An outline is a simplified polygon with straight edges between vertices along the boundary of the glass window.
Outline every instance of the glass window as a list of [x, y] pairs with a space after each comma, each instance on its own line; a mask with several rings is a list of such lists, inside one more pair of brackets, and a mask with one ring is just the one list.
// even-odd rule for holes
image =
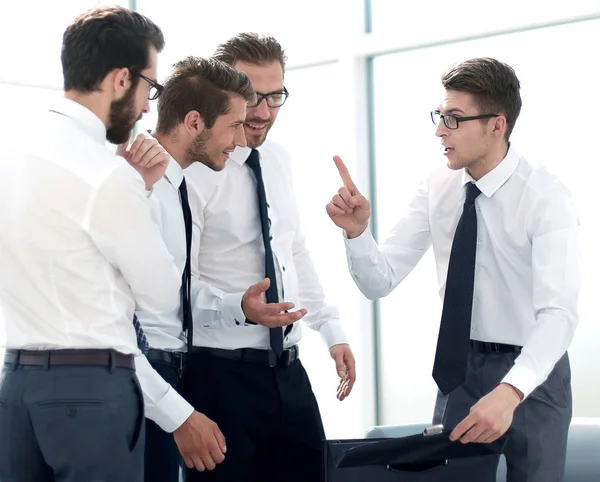
[[[137, 9], [157, 22], [165, 34], [166, 44], [164, 52], [159, 61], [159, 78], [163, 78], [169, 71], [173, 63], [188, 55], [203, 56], [210, 56], [218, 44], [241, 32], [252, 32], [274, 35], [282, 45], [291, 59], [306, 58], [309, 52], [318, 52], [325, 46], [341, 44], [338, 34], [351, 26], [349, 19], [354, 13], [346, 7], [342, 0], [330, 0], [325, 2], [318, 0], [306, 0], [302, 2], [283, 2], [276, 0], [260, 0], [250, 4], [244, 0], [234, 0], [219, 2], [194, 2], [187, 0], [174, 0], [167, 2], [160, 0], [137, 0]], [[331, 35], [331, 18], [336, 18], [336, 36]]]
[[29, 0], [25, 2], [10, 2], [10, 15], [0, 15], [0, 45], [4, 45], [0, 52], [0, 64], [2, 68], [0, 75], [0, 82], [10, 82], [61, 88], [62, 84], [62, 69], [60, 59], [63, 33], [67, 26], [81, 13], [98, 4], [114, 4], [129, 5], [127, 0], [112, 1], [84, 0], [61, 0], [60, 2], [43, 0]]
[[430, 0], [426, 2], [404, 2], [400, 0], [370, 0], [371, 6], [372, 32], [387, 35], [393, 34], [395, 40], [400, 40], [408, 43], [429, 42], [477, 34], [484, 34], [494, 30], [520, 28], [524, 26], [550, 22], [572, 17], [600, 13], [600, 6], [596, 0], [581, 0], [574, 2], [558, 2], [506, 0], [496, 8], [487, 3], [476, 0], [458, 0], [451, 2], [444, 0]]
[[[595, 277], [600, 269], [600, 235], [596, 196], [597, 186], [596, 112], [600, 111], [600, 101], [596, 93], [600, 61], [582, 46], [597, 44], [600, 40], [600, 21], [596, 20], [383, 56], [374, 60], [374, 73], [377, 191], [380, 239], [390, 231], [422, 179], [433, 167], [444, 163], [439, 139], [434, 136], [435, 129], [429, 117], [429, 111], [436, 108], [442, 97], [441, 74], [458, 60], [479, 56], [491, 56], [506, 62], [516, 70], [522, 85], [523, 108], [512, 138], [520, 153], [531, 160], [539, 160], [558, 175], [572, 192], [580, 215], [583, 278], [579, 307], [581, 321], [571, 349], [575, 416], [596, 415], [597, 398], [589, 389], [600, 376], [600, 368], [584, 363], [585, 358], [594, 356], [600, 337], [600, 324], [597, 320], [594, 296]], [[441, 307], [432, 253], [430, 251], [411, 275], [387, 298], [381, 301], [381, 339], [383, 423], [399, 423], [430, 420], [436, 391], [431, 375]]]
[[[337, 87], [343, 83], [343, 72], [337, 64], [316, 67], [291, 71], [286, 74], [285, 84], [290, 93], [289, 99], [281, 109], [277, 122], [269, 137], [284, 146], [290, 154], [293, 162], [295, 189], [306, 242], [329, 300], [338, 306], [343, 324], [358, 364], [369, 364], [368, 356], [361, 351], [361, 324], [369, 322], [361, 314], [362, 297], [350, 277], [347, 267], [341, 231], [330, 221], [324, 207], [342, 184], [332, 159], [335, 154], [342, 156], [351, 172], [356, 172], [354, 145], [348, 135], [352, 130], [351, 103], [347, 102], [348, 96]], [[351, 396], [341, 403], [335, 397], [338, 380], [334, 364], [323, 341], [318, 333], [303, 326], [303, 340], [301, 344], [302, 360], [308, 372], [317, 397], [328, 437], [362, 437], [372, 421], [363, 404], [366, 394], [360, 392], [370, 386], [367, 380], [358, 381]]]

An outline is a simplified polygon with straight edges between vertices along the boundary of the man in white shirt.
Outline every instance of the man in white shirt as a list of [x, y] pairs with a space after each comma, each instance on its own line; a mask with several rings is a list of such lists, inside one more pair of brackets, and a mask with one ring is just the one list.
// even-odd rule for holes
[[[155, 385], [159, 394], [167, 383], [178, 392], [185, 353], [192, 340], [190, 334], [193, 330], [191, 288], [197, 281], [191, 277], [189, 250], [191, 246], [192, 221], [188, 198], [188, 189], [183, 170], [195, 162], [200, 162], [215, 170], [222, 170], [229, 155], [236, 147], [246, 145], [243, 127], [248, 102], [254, 100], [252, 85], [244, 74], [217, 60], [189, 57], [176, 64], [165, 82], [158, 103], [158, 125], [150, 140], [158, 141], [172, 157], [164, 177], [155, 184], [151, 198], [153, 215], [168, 248], [175, 260], [182, 284], [180, 300], [175, 309], [167, 312], [150, 312], [136, 309], [136, 314], [142, 325], [150, 346], [147, 356], [151, 364], [163, 378]], [[181, 457], [177, 445], [182, 448], [181, 439], [197, 437], [204, 448], [201, 458], [181, 450], [187, 466], [199, 470], [211, 470], [224, 459], [225, 443], [218, 426], [204, 415], [195, 411], [180, 395], [163, 404], [162, 409], [178, 427], [186, 421], [197, 428], [197, 434], [190, 430], [176, 430], [172, 436], [150, 419], [146, 424], [145, 482], [178, 482]], [[147, 143], [145, 136], [141, 134], [130, 148], [131, 155], [139, 150], [137, 144]], [[202, 384], [201, 389], [211, 390], [211, 386]]]
[[[341, 378], [337, 397], [342, 399], [350, 393], [354, 379], [354, 360], [342, 329], [337, 310], [327, 303], [301, 233], [288, 154], [280, 147], [265, 138], [288, 94], [283, 84], [285, 56], [276, 39], [243, 33], [219, 46], [215, 56], [249, 76], [257, 96], [257, 102], [248, 107], [244, 128], [248, 145], [232, 152], [223, 173], [216, 173], [197, 163], [187, 169], [186, 175], [193, 189], [194, 200], [190, 200], [194, 222], [192, 257], [192, 272], [203, 283], [197, 286], [193, 348], [186, 362], [182, 379], [183, 394], [195, 407], [217, 422], [227, 441], [227, 458], [214, 471], [201, 473], [188, 470], [188, 481], [313, 481], [321, 479], [323, 428], [317, 404], [306, 373], [298, 357], [298, 343], [301, 337], [299, 324], [294, 322], [301, 318], [312, 328], [319, 331], [330, 350]], [[268, 310], [282, 302], [286, 304], [273, 313]], [[268, 304], [263, 304], [263, 291]], [[292, 303], [300, 308], [292, 311]]]
[[[566, 188], [547, 170], [520, 157], [508, 140], [521, 109], [520, 84], [512, 68], [494, 59], [476, 58], [457, 64], [441, 78], [447, 94], [437, 110], [431, 113], [448, 160], [447, 167], [435, 171], [424, 183], [388, 239], [378, 247], [367, 229], [371, 205], [355, 186], [340, 158], [334, 158], [345, 184], [326, 207], [333, 222], [344, 230], [349, 269], [360, 290], [370, 299], [386, 296], [408, 275], [432, 244], [435, 255], [440, 289], [444, 301], [433, 374], [439, 389], [433, 420], [452, 430], [451, 441], [491, 443], [513, 426], [505, 449], [509, 482], [558, 482], [563, 481], [568, 427], [573, 412], [567, 351], [578, 321], [577, 304], [579, 285], [577, 236], [578, 220]], [[494, 480], [498, 458], [491, 457], [493, 467], [485, 473], [474, 470], [472, 481]]]
[[65, 97], [35, 119], [40, 128], [32, 142], [27, 133], [2, 147], [0, 165], [3, 178], [10, 180], [0, 192], [0, 298], [5, 319], [7, 348], [0, 390], [0, 480], [79, 482], [83, 480], [143, 481], [144, 409], [136, 372], [152, 377], [153, 370], [144, 358], [138, 366], [134, 358], [146, 344], [142, 329], [133, 319], [135, 304], [149, 312], [166, 312], [176, 308], [181, 277], [150, 215], [147, 192], [165, 171], [169, 157], [161, 148], [132, 162], [135, 168], [106, 149], [106, 140], [118, 145], [127, 141], [138, 118], [149, 110], [149, 101], [161, 92], [156, 80], [157, 56], [165, 44], [161, 30], [149, 19], [126, 8], [99, 6], [79, 16], [64, 32], [62, 52]]

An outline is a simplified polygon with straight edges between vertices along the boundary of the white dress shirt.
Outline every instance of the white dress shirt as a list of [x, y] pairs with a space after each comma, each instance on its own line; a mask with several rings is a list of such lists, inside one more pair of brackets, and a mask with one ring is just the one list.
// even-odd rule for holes
[[[154, 186], [150, 197], [152, 217], [158, 226], [167, 247], [174, 259], [179, 275], [177, 287], [181, 287], [181, 282], [187, 256], [186, 249], [185, 226], [181, 204], [179, 188], [183, 180], [183, 171], [177, 162], [171, 159], [164, 176]], [[154, 422], [170, 433], [180, 426], [193, 413], [193, 407], [161, 377], [152, 376], [144, 378], [144, 391], [146, 399], [146, 411], [151, 410]], [[176, 293], [175, 308], [164, 312], [148, 312], [136, 308], [136, 314], [143, 328], [151, 348], [180, 352], [186, 351], [186, 340], [182, 330], [183, 322], [181, 304], [181, 291]]]
[[[82, 105], [66, 99], [60, 99], [52, 110], [35, 117], [41, 127], [32, 139], [29, 130], [0, 148], [0, 171], [6, 182], [0, 192], [0, 299], [3, 313], [7, 348], [40, 350], [61, 349], [113, 349], [125, 354], [140, 355], [132, 322], [135, 305], [150, 313], [169, 312], [177, 308], [181, 277], [151, 217], [143, 179], [125, 160], [111, 153], [106, 146], [106, 129], [101, 120]], [[138, 376], [145, 393], [148, 378], [159, 377], [144, 357], [137, 356], [136, 363]], [[148, 417], [153, 419], [153, 403], [144, 394]]]
[[[245, 317], [241, 308], [241, 298], [246, 289], [265, 278], [264, 248], [256, 187], [256, 179], [252, 171], [245, 163], [251, 148], [237, 148], [231, 155], [223, 171], [215, 172], [196, 162], [185, 171], [190, 186], [190, 201], [194, 223], [192, 253], [193, 296], [194, 304], [194, 345], [229, 349], [248, 348], [269, 349], [269, 331], [265, 326], [245, 324]], [[297, 308], [306, 308], [308, 313], [301, 321], [319, 332], [328, 346], [346, 342], [337, 309], [326, 303], [324, 294], [301, 232], [299, 216], [293, 186], [290, 158], [286, 151], [272, 141], [266, 141], [259, 149], [260, 159], [271, 221], [271, 243], [274, 257], [280, 301], [293, 302]], [[297, 322], [284, 341], [285, 349], [297, 343], [301, 337], [301, 326]]]
[[[471, 333], [471, 338], [475, 340], [523, 346], [522, 352], [503, 381], [512, 384], [527, 396], [546, 379], [553, 367], [570, 345], [578, 321], [577, 302], [580, 283], [577, 240], [578, 220], [566, 188], [542, 166], [532, 164], [518, 155], [512, 145], [505, 158], [496, 168], [475, 183], [482, 193], [475, 201], [478, 224], [478, 234]], [[454, 171], [443, 167], [430, 176], [413, 199], [406, 214], [397, 224], [389, 237], [378, 247], [368, 230], [355, 239], [345, 239], [349, 267], [353, 278], [365, 296], [371, 299], [387, 296], [411, 271], [432, 244], [435, 256], [440, 296], [443, 300], [452, 241], [465, 199], [465, 184], [473, 180], [466, 171]]]

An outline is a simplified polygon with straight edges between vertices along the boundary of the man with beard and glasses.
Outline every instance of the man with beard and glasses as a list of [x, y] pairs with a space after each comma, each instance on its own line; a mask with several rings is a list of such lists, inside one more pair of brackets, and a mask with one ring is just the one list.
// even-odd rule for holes
[[168, 312], [178, 307], [181, 276], [151, 216], [147, 191], [163, 176], [170, 157], [161, 147], [131, 160], [136, 169], [107, 149], [106, 140], [118, 144], [126, 142], [137, 119], [149, 110], [149, 100], [159, 95], [161, 87], [156, 83], [157, 56], [165, 44], [162, 32], [151, 20], [126, 8], [102, 6], [94, 8], [76, 18], [64, 33], [61, 57], [64, 77], [64, 97], [35, 118], [39, 128], [34, 139], [16, 138], [1, 148], [0, 171], [9, 182], [0, 192], [0, 300], [5, 322], [7, 347], [0, 385], [0, 481], [75, 482], [86, 481], [143, 482], [144, 426], [144, 402], [137, 379], [159, 377], [144, 357], [136, 357], [145, 347], [145, 335], [134, 318], [135, 305], [148, 312]]
[[[248, 147], [236, 147], [222, 173], [213, 173], [197, 162], [185, 172], [193, 187], [190, 201], [193, 217], [192, 275], [199, 277], [193, 345], [187, 359], [182, 378], [182, 392], [187, 400], [217, 423], [227, 440], [227, 458], [211, 472], [188, 471], [188, 481], [319, 481], [322, 475], [322, 445], [325, 437], [318, 406], [306, 373], [298, 357], [301, 328], [296, 321], [302, 318], [311, 328], [320, 332], [334, 359], [340, 379], [338, 398], [342, 401], [350, 392], [355, 379], [354, 359], [342, 329], [337, 310], [327, 303], [302, 235], [295, 197], [289, 157], [285, 151], [265, 138], [288, 94], [283, 84], [285, 54], [276, 39], [250, 34], [241, 34], [219, 46], [214, 56], [248, 75], [258, 97], [249, 105], [244, 125]], [[294, 304], [303, 307], [293, 312]]]
[[[243, 127], [247, 103], [255, 99], [251, 83], [244, 74], [217, 60], [189, 57], [175, 64], [165, 83], [158, 104], [158, 123], [152, 137], [139, 136], [129, 150], [131, 156], [140, 156], [157, 142], [170, 154], [171, 160], [164, 176], [155, 184], [151, 198], [153, 215], [166, 244], [176, 263], [181, 279], [181, 302], [172, 310], [165, 312], [150, 312], [141, 306], [135, 311], [150, 344], [147, 358], [163, 379], [162, 384], [168, 384], [178, 391], [185, 353], [192, 342], [194, 324], [202, 324], [202, 318], [194, 316], [198, 280], [191, 277], [189, 251], [191, 247], [192, 220], [188, 199], [188, 188], [183, 170], [194, 163], [201, 163], [216, 171], [222, 170], [229, 155], [236, 147], [246, 145]], [[173, 423], [179, 427], [172, 436], [150, 419], [146, 424], [145, 482], [178, 482], [181, 463], [180, 451], [187, 467], [201, 471], [214, 469], [215, 465], [223, 461], [226, 448], [224, 439], [216, 424], [178, 397], [173, 399], [170, 404], [162, 403], [165, 412], [169, 411]], [[213, 388], [199, 380], [199, 388], [206, 391]], [[190, 450], [196, 443], [203, 449], [198, 454]]]
[[[424, 254], [433, 245], [443, 306], [432, 376], [439, 387], [432, 422], [451, 430], [450, 440], [465, 443], [492, 443], [512, 427], [504, 450], [508, 482], [563, 482], [567, 439], [572, 412], [571, 377], [567, 351], [578, 322], [577, 302], [580, 282], [578, 255], [578, 220], [570, 194], [562, 183], [544, 167], [520, 156], [510, 139], [521, 109], [520, 83], [513, 68], [492, 58], [475, 58], [458, 63], [441, 77], [446, 96], [431, 115], [448, 164], [435, 170], [422, 185], [389, 237], [378, 246], [368, 230], [370, 203], [358, 190], [340, 158], [334, 158], [344, 184], [326, 207], [333, 222], [343, 230], [350, 272], [358, 287], [371, 300], [388, 295], [415, 267]], [[495, 482], [499, 457], [491, 456], [474, 459], [467, 473], [458, 474], [451, 480]]]

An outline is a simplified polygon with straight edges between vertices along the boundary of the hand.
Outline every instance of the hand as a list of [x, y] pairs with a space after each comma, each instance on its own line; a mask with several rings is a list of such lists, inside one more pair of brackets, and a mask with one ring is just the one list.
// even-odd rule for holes
[[174, 439], [186, 465], [190, 469], [195, 467], [198, 471], [213, 470], [217, 464], [223, 462], [226, 449], [225, 439], [223, 435], [216, 424], [204, 415], [195, 410], [190, 416], [179, 428], [174, 431]]
[[459, 440], [463, 443], [490, 443], [496, 440], [504, 434], [509, 428], [512, 423], [514, 411], [522, 399], [522, 394], [517, 393], [516, 389], [507, 384], [501, 384], [491, 392], [485, 396], [471, 408], [470, 413], [459, 425], [457, 425], [450, 435], [450, 440], [454, 441]]
[[242, 309], [246, 318], [252, 322], [272, 328], [286, 326], [299, 320], [308, 313], [306, 309], [302, 309], [292, 312], [287, 312], [294, 308], [294, 304], [289, 302], [275, 303], [265, 303], [264, 298], [264, 294], [270, 286], [270, 280], [266, 278], [262, 281], [249, 287], [242, 297]]
[[140, 132], [129, 148], [124, 144], [119, 145], [117, 149], [116, 154], [125, 158], [132, 167], [134, 167], [143, 178], [146, 186], [146, 190], [150, 190], [155, 183], [162, 178], [170, 161], [171, 157], [155, 138]]
[[370, 202], [361, 194], [351, 178], [347, 168], [339, 156], [334, 156], [333, 160], [339, 172], [343, 182], [343, 186], [326, 206], [327, 213], [335, 224], [346, 231], [348, 238], [355, 238], [364, 232], [368, 226], [368, 221], [371, 215]]
[[343, 401], [351, 392], [356, 379], [355, 368], [355, 360], [352, 352], [348, 344], [338, 344], [330, 347], [330, 353], [336, 364], [336, 369], [340, 380], [337, 391], [337, 396], [338, 400]]

